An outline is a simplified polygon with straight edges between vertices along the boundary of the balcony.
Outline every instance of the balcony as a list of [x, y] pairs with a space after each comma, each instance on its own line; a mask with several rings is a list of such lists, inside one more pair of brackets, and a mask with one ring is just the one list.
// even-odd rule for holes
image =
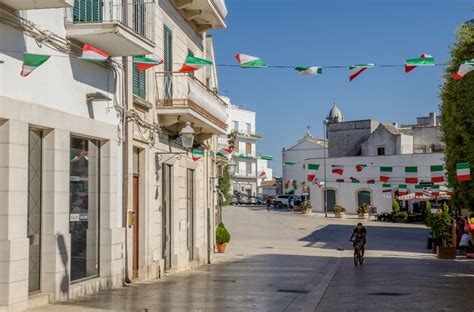
[[227, 15], [227, 9], [224, 0], [171, 0], [171, 2], [187, 21], [195, 25], [196, 31], [202, 33], [212, 29], [221, 29], [226, 28], [225, 18]]
[[153, 53], [155, 45], [153, 41], [155, 8], [156, 4], [154, 1], [138, 0], [131, 4], [120, 4], [115, 1], [104, 1], [100, 0], [94, 1], [75, 0], [74, 7], [67, 10], [66, 23], [66, 34], [69, 39], [73, 39], [93, 46], [109, 54], [114, 57], [123, 56], [136, 56], [149, 54]]
[[156, 73], [157, 111], [160, 124], [164, 127], [174, 132], [178, 132], [186, 122], [191, 122], [196, 132], [199, 133], [198, 140], [203, 140], [208, 138], [213, 135], [225, 135], [227, 127], [226, 123], [227, 117], [227, 104], [216, 94], [209, 89], [199, 80], [188, 74], [174, 73], [172, 74]]
[[244, 170], [240, 171], [236, 171], [234, 175], [237, 178], [257, 179], [257, 175], [256, 172], [248, 172]]
[[0, 4], [5, 5], [15, 10], [24, 10], [41, 9], [64, 8], [72, 7], [74, 3], [74, 0], [40, 0], [42, 1], [34, 0], [0, 0]]
[[235, 133], [238, 139], [239, 138], [249, 139], [256, 140], [261, 140], [262, 138], [262, 137], [254, 132], [250, 131], [248, 131], [245, 129], [234, 130], [236, 129], [232, 130], [232, 133]]

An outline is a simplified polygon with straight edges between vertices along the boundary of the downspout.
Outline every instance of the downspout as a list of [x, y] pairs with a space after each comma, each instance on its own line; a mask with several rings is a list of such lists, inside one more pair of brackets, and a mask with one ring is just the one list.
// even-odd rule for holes
[[212, 205], [209, 201], [209, 195], [211, 191], [212, 191], [211, 186], [209, 183], [210, 178], [209, 177], [209, 162], [210, 160], [208, 156], [209, 156], [209, 151], [206, 151], [207, 157], [206, 156], [207, 161], [205, 162], [206, 166], [206, 171], [205, 169], [206, 175], [206, 179], [208, 192], [207, 190], [206, 195], [206, 201], [208, 206], [207, 209], [207, 214], [208, 240], [207, 244], [208, 250], [207, 256], [208, 260], [207, 264], [211, 264], [211, 205]]

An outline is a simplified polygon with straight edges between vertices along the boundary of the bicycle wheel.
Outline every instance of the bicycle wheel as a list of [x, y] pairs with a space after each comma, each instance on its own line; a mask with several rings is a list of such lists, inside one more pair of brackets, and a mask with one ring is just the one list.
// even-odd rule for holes
[[358, 264], [359, 251], [357, 247], [354, 250], [354, 263], [356, 267]]
[[364, 260], [364, 258], [359, 250], [358, 256], [359, 264], [362, 265]]

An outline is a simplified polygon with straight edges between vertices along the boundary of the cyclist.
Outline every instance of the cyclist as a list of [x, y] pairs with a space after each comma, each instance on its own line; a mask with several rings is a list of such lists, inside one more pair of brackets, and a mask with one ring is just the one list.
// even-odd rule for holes
[[[349, 240], [353, 242], [353, 247], [360, 241], [362, 241], [362, 256], [364, 256], [365, 247], [366, 241], [366, 236], [367, 232], [365, 228], [366, 227], [363, 227], [362, 223], [358, 223], [356, 228], [353, 231], [351, 236]], [[354, 237], [354, 241], [353, 239]]]

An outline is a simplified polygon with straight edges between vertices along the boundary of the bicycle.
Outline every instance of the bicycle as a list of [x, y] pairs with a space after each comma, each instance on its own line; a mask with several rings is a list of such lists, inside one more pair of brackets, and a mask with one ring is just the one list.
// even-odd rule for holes
[[362, 240], [358, 240], [354, 241], [355, 240], [349, 240], [354, 243], [354, 247], [353, 245], [354, 251], [354, 263], [356, 267], [358, 264], [362, 265], [364, 260], [363, 253], [363, 244]]

